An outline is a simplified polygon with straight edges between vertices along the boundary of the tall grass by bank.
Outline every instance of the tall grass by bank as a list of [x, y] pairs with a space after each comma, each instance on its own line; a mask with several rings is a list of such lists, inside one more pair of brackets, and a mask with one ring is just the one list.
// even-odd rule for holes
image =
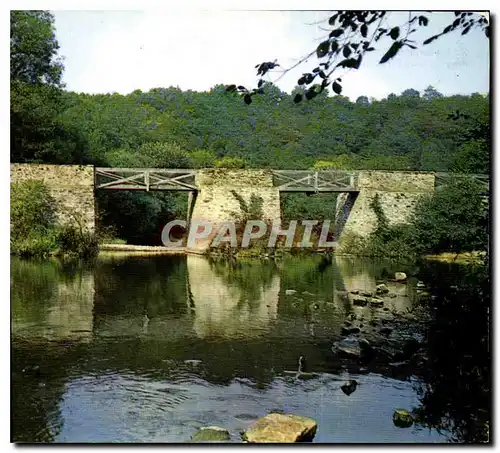
[[443, 253], [483, 252], [482, 254], [487, 260], [489, 245], [489, 205], [480, 185], [474, 179], [452, 179], [448, 184], [430, 195], [422, 197], [418, 202], [408, 224], [391, 225], [381, 206], [378, 196], [373, 197], [371, 207], [377, 217], [377, 226], [370, 236], [364, 238], [352, 233], [346, 233], [341, 242], [341, 252], [363, 256], [384, 256], [397, 259], [413, 259], [425, 255], [435, 255]]
[[79, 219], [75, 217], [71, 224], [57, 225], [56, 211], [57, 207], [56, 202], [42, 181], [31, 180], [12, 184], [10, 197], [11, 211], [10, 220], [11, 224], [10, 249], [11, 254], [22, 256], [34, 256], [67, 255], [85, 258], [95, 256], [98, 252], [98, 243], [96, 235], [92, 232], [86, 230]]

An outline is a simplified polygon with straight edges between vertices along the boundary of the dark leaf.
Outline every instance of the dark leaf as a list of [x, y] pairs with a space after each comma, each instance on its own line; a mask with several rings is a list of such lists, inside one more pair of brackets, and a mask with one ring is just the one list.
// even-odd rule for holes
[[343, 34], [344, 30], [340, 28], [334, 30], [330, 33], [330, 37], [334, 37], [337, 38]]
[[349, 56], [352, 52], [348, 45], [345, 45], [343, 49], [343, 54], [345, 58], [348, 58]]
[[449, 25], [446, 27], [445, 28], [442, 33], [445, 34], [451, 31], [453, 27], [451, 26], [453, 25]]
[[243, 85], [242, 87], [241, 85], [237, 87], [239, 91], [240, 90], [243, 91], [247, 91], [247, 90]]
[[236, 85], [232, 84], [233, 85], [229, 85], [226, 87], [226, 91], [229, 92], [234, 92], [236, 89]]
[[428, 44], [436, 39], [441, 35], [439, 34], [440, 35], [435, 35], [427, 39], [423, 42], [424, 45]]
[[400, 33], [399, 27], [395, 27], [391, 29], [390, 33], [390, 37], [394, 40], [395, 40], [399, 37], [399, 33]]
[[355, 22], [351, 22], [350, 25], [351, 28], [353, 32], [357, 30], [358, 26]]
[[357, 50], [359, 46], [359, 43], [353, 43], [349, 45], [354, 49]]
[[428, 22], [428, 18], [424, 16], [419, 16], [418, 21], [419, 19], [419, 25], [427, 26], [429, 21]]
[[337, 81], [342, 82], [342, 79], [340, 77], [336, 79]]
[[470, 26], [466, 27], [462, 32], [462, 35], [464, 35], [468, 33], [470, 31], [471, 27], [472, 26]]
[[299, 77], [297, 84], [298, 82], [298, 85], [302, 85], [305, 84], [306, 80], [304, 76], [303, 75], [300, 79]]
[[331, 48], [332, 52], [337, 52], [339, 47], [338, 42], [337, 40], [333, 40], [331, 44]]
[[315, 90], [314, 88], [310, 88], [305, 94], [307, 100], [310, 100], [314, 98], [318, 94]]
[[361, 27], [360, 32], [361, 30], [361, 34], [365, 39], [367, 36], [368, 30], [368, 26], [365, 24], [364, 23]]
[[332, 84], [332, 88], [333, 90], [336, 94], [340, 94], [342, 91], [342, 86], [338, 83], [334, 81]]
[[328, 52], [330, 47], [330, 43], [329, 41], [325, 41], [321, 43], [320, 43], [317, 48], [316, 51], [318, 59], [319, 58], [323, 58]]
[[416, 49], [417, 47], [406, 42], [405, 41], [405, 45], [411, 48], [412, 49]]
[[490, 36], [490, 26], [487, 26], [484, 30], [486, 37], [489, 38]]
[[357, 66], [357, 60], [353, 58], [349, 58], [351, 59], [346, 59], [337, 64], [337, 66], [349, 68], [356, 68]]
[[308, 74], [304, 74], [305, 78], [305, 83], [308, 84], [312, 83], [315, 77], [315, 75], [310, 74], [309, 72]]
[[459, 18], [455, 20], [452, 25], [453, 27], [457, 27], [458, 26], [460, 22], [460, 18]]
[[261, 78], [258, 82], [258, 86], [259, 88], [264, 84], [264, 80], [262, 79]]
[[402, 46], [402, 42], [400, 41], [395, 41], [386, 53], [381, 59], [379, 63], [382, 64], [386, 62], [395, 56], [401, 48]]
[[365, 50], [368, 51], [373, 51], [376, 49], [373, 47], [369, 47]]
[[252, 103], [252, 99], [250, 94], [245, 94], [244, 98], [244, 102], [248, 105]]
[[294, 103], [298, 103], [302, 101], [302, 95], [300, 94], [296, 94], [294, 98]]
[[320, 68], [318, 67], [315, 68], [311, 71], [314, 73], [318, 73], [320, 70]]
[[322, 79], [326, 79], [326, 75], [324, 71], [320, 71], [318, 74]]
[[335, 23], [339, 15], [338, 13], [336, 14], [335, 14], [329, 18], [329, 25], [333, 26]]

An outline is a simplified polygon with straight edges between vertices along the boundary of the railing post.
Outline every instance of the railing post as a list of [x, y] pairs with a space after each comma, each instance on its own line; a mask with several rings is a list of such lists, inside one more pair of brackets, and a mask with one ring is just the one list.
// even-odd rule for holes
[[150, 176], [149, 171], [146, 170], [144, 175], [145, 177], [146, 190], [149, 192], [150, 188]]
[[318, 192], [318, 172], [316, 171], [314, 175], [314, 184], [315, 192]]

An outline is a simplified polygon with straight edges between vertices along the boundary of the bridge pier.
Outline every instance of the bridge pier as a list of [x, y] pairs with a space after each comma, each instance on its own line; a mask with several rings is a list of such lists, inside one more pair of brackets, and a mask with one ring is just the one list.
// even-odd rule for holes
[[196, 184], [198, 191], [192, 212], [191, 220], [208, 221], [212, 224], [212, 232], [208, 238], [199, 240], [190, 250], [201, 252], [207, 250], [216, 234], [221, 223], [226, 221], [244, 219], [253, 216], [246, 212], [241, 202], [242, 200], [247, 208], [251, 207], [253, 197], [255, 203], [260, 204], [260, 218], [265, 221], [280, 222], [280, 202], [279, 189], [273, 185], [273, 177], [271, 171], [261, 170], [238, 170], [216, 169], [205, 169], [198, 172], [196, 176]]
[[418, 200], [422, 195], [434, 192], [435, 188], [435, 177], [433, 173], [415, 172], [360, 171], [358, 171], [357, 192], [339, 196], [337, 204], [338, 222], [340, 229], [337, 238], [342, 239], [346, 234], [354, 233], [360, 236], [367, 236], [374, 231], [377, 225], [377, 218], [371, 206], [374, 199], [377, 195], [382, 209], [390, 224], [403, 224], [408, 222]]

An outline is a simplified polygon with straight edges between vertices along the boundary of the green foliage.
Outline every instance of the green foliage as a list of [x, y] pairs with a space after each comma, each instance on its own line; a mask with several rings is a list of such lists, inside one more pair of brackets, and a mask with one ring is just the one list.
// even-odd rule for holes
[[193, 168], [212, 168], [215, 166], [217, 158], [214, 152], [210, 150], [201, 149], [190, 152], [190, 156]]
[[248, 204], [244, 199], [239, 193], [234, 190], [231, 190], [232, 195], [236, 198], [240, 206], [241, 214], [239, 217], [239, 222], [245, 222], [248, 220], [259, 220], [263, 218], [263, 198], [252, 193]]
[[[94, 233], [86, 232], [81, 226], [58, 226], [56, 222], [56, 204], [48, 189], [41, 181], [30, 180], [22, 182], [11, 184], [11, 228], [10, 249], [12, 254], [24, 256], [45, 256], [58, 253], [65, 255], [69, 254], [81, 257], [89, 257], [97, 254], [97, 241]], [[78, 225], [78, 218], [74, 220]]]
[[63, 67], [62, 63], [57, 59], [57, 53], [59, 46], [55, 36], [54, 17], [49, 11], [11, 11], [10, 16], [10, 69], [11, 79], [30, 84], [44, 84], [60, 86]]
[[49, 230], [55, 226], [55, 220], [56, 204], [48, 189], [42, 181], [31, 180], [18, 183], [11, 184], [10, 203], [11, 210], [10, 214], [11, 234], [11, 240], [25, 239], [38, 233], [42, 234]]
[[458, 178], [452, 180], [438, 191], [431, 197], [424, 197], [418, 203], [412, 223], [416, 243], [420, 251], [428, 253], [473, 251], [488, 250], [488, 220], [489, 214], [486, 201], [482, 193], [482, 188], [475, 180], [466, 178]]
[[445, 252], [457, 253], [475, 251], [488, 251], [489, 246], [488, 223], [489, 212], [481, 187], [475, 180], [466, 178], [453, 179], [446, 185], [439, 189], [432, 195], [420, 198], [408, 225], [390, 225], [388, 219], [381, 206], [378, 196], [374, 197], [370, 205], [377, 218], [377, 226], [371, 235], [367, 238], [361, 238], [355, 235], [347, 235], [342, 239], [341, 252], [367, 256], [383, 256], [401, 259], [412, 259], [425, 254], [437, 254]]
[[246, 168], [247, 164], [245, 160], [245, 159], [235, 156], [237, 157], [235, 157], [226, 156], [216, 161], [215, 166], [218, 168], [237, 169], [241, 169]]
[[59, 248], [59, 253], [65, 255], [75, 255], [79, 257], [86, 258], [95, 257], [98, 253], [98, 242], [95, 234], [86, 231], [73, 225], [67, 225], [60, 227], [57, 233], [57, 241]]

